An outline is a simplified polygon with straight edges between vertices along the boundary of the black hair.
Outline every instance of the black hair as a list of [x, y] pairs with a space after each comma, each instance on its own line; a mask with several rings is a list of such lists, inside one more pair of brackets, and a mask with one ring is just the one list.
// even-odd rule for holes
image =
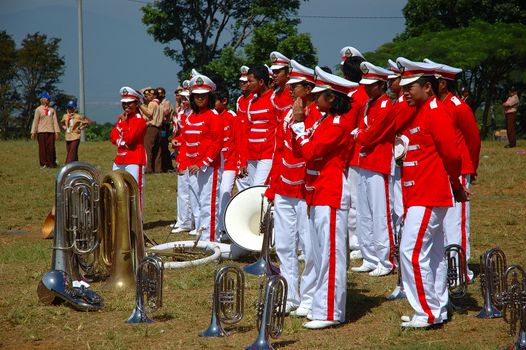
[[[189, 99], [191, 108], [194, 112], [195, 113], [199, 113], [200, 110], [195, 102], [194, 97], [195, 99], [195, 94], [190, 94], [190, 98]], [[209, 109], [213, 109], [215, 106], [215, 99], [213, 94], [209, 92], [208, 94], [207, 92], [208, 98], [208, 107]]]
[[263, 65], [255, 65], [251, 67], [250, 67], [247, 74], [249, 75], [252, 74], [258, 80], [263, 80], [266, 86], [268, 86], [270, 81], [269, 72], [267, 67]]
[[215, 100], [220, 100], [221, 102], [225, 99], [229, 100], [229, 91], [225, 88], [219, 88], [214, 92], [214, 96]]
[[331, 74], [333, 73], [331, 68], [330, 68], [327, 66], [323, 66], [321, 67], [320, 68], [320, 69], [326, 72]]
[[345, 79], [358, 83], [362, 77], [362, 72], [360, 68], [360, 64], [366, 60], [362, 57], [358, 56], [351, 56], [346, 59], [343, 64], [341, 68], [344, 75]]
[[446, 87], [447, 91], [453, 93], [454, 95], [458, 95], [457, 84], [457, 83], [455, 80], [439, 78], [439, 80], [442, 80], [446, 82]]
[[302, 85], [302, 86], [306, 88], [307, 87], [311, 87], [311, 91], [313, 88], [314, 90], [315, 84], [308, 81], [307, 81], [304, 80], [298, 83]]
[[432, 76], [423, 76], [416, 80], [416, 81], [420, 86], [424, 86], [425, 84], [429, 82], [431, 85], [433, 92], [436, 95], [434, 96], [439, 96], [438, 80], [436, 77]]
[[348, 112], [351, 108], [350, 102], [350, 98], [346, 95], [342, 93], [327, 89], [322, 92], [322, 93], [326, 99], [331, 95], [335, 97], [334, 101], [329, 109], [329, 113], [336, 115], [341, 115]]

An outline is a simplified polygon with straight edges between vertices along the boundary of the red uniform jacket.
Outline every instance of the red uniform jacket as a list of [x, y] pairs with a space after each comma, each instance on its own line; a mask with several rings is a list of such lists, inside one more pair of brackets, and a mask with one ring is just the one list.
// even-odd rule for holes
[[223, 170], [238, 170], [239, 162], [239, 152], [237, 151], [236, 138], [238, 119], [235, 112], [228, 110], [224, 110], [220, 115], [223, 120], [224, 131], [223, 140], [223, 145], [222, 152], [224, 161], [223, 166]]
[[397, 133], [405, 128], [407, 123], [412, 120], [416, 111], [416, 107], [409, 105], [404, 95], [400, 95], [395, 101], [393, 105], [394, 122], [395, 126], [395, 132]]
[[461, 168], [461, 158], [460, 153], [454, 142], [455, 138], [455, 130], [450, 117], [442, 104], [435, 97], [431, 97], [423, 105], [418, 107], [414, 118], [407, 124], [407, 128], [402, 132], [409, 140], [406, 156], [403, 162], [402, 175], [403, 197], [404, 206], [408, 208], [412, 206], [452, 206], [454, 202], [451, 187], [458, 190], [461, 186], [459, 179]]
[[[361, 119], [363, 119], [365, 107], [367, 102], [370, 98], [367, 94], [363, 85], [360, 85], [355, 89], [351, 91], [348, 95], [351, 99], [351, 109], [343, 117], [347, 119], [350, 127], [352, 128], [351, 131], [359, 125]], [[348, 146], [348, 166], [351, 165], [356, 166], [358, 160], [357, 158], [358, 156], [356, 148], [359, 150], [359, 146], [355, 142], [351, 142]]]
[[119, 116], [118, 120], [110, 134], [110, 141], [118, 147], [117, 154], [114, 160], [115, 164], [129, 164], [146, 165], [146, 155], [144, 147], [144, 138], [146, 131], [146, 122], [141, 114], [138, 113], [134, 116], [129, 116], [124, 119], [123, 115]]
[[278, 123], [278, 115], [271, 102], [272, 90], [269, 90], [261, 96], [254, 96], [249, 103], [247, 113], [247, 118], [248, 122], [246, 127], [246, 131], [248, 143], [248, 160], [253, 160], [272, 159], [275, 147], [275, 134]]
[[209, 166], [216, 168], [220, 167], [221, 163], [220, 151], [223, 145], [223, 123], [222, 119], [215, 110], [206, 110], [205, 112], [197, 113], [191, 113], [186, 119], [183, 131], [183, 143], [180, 151], [182, 154], [182, 163], [187, 167], [193, 165], [197, 165], [198, 167]]
[[280, 89], [279, 87], [275, 90], [273, 92], [271, 97], [271, 101], [279, 117], [279, 121], [282, 121], [287, 114], [288, 110], [292, 108], [293, 102], [291, 95], [290, 89], [290, 85], [285, 85], [284, 89]]
[[[294, 123], [294, 119], [291, 108], [278, 127], [276, 133], [276, 150], [274, 154], [273, 163], [270, 173], [269, 187], [264, 194], [273, 201], [275, 193], [285, 196], [304, 199], [305, 197], [305, 161], [298, 152], [294, 153], [291, 142], [293, 135], [290, 125]], [[321, 117], [321, 113], [318, 109], [315, 102], [313, 102], [305, 108], [305, 112], [306, 118], [304, 122], [305, 128], [308, 129]]]
[[463, 101], [453, 94], [449, 93], [445, 98], [443, 102], [445, 107], [449, 110], [454, 120], [454, 124], [457, 130], [457, 145], [460, 147], [461, 151], [463, 165], [462, 166], [462, 174], [476, 174], [479, 162], [479, 158], [481, 145], [479, 130], [475, 117], [470, 107]]
[[247, 128], [248, 122], [247, 115], [248, 105], [253, 96], [254, 95], [250, 94], [246, 97], [242, 95], [237, 99], [236, 106], [238, 121], [239, 126], [236, 131], [236, 142], [239, 153], [239, 158], [240, 166], [246, 166], [247, 164], [248, 151]]
[[305, 177], [306, 199], [308, 205], [327, 206], [338, 209], [345, 209], [349, 208], [350, 202], [350, 197], [344, 195], [344, 189], [346, 185], [345, 173], [347, 169], [347, 146], [350, 141], [350, 130], [346, 127], [340, 116], [327, 115], [322, 117], [305, 133], [294, 133], [292, 140], [292, 144], [294, 151], [299, 153], [306, 161], [306, 173]]
[[360, 130], [356, 138], [356, 142], [359, 147], [355, 147], [355, 151], [358, 151], [358, 157], [357, 166], [364, 169], [388, 175], [392, 175], [393, 163], [393, 146], [395, 137], [393, 108], [391, 102], [385, 93], [377, 99], [368, 101], [364, 113], [365, 117], [360, 119], [358, 126]]

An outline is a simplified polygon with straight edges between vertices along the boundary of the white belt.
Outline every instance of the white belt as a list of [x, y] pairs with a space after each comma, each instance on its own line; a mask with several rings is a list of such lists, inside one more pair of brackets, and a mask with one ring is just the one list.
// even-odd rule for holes
[[304, 180], [293, 181], [289, 180], [282, 175], [281, 176], [280, 175], [281, 179], [284, 183], [291, 185], [300, 185], [304, 183]]
[[266, 138], [261, 138], [259, 139], [248, 139], [249, 142], [256, 143], [265, 142], [266, 140]]
[[285, 159], [282, 159], [282, 163], [288, 168], [300, 168], [304, 166], [305, 166], [305, 162], [302, 162], [294, 164], [290, 164], [285, 161]]
[[413, 186], [415, 182], [413, 181], [404, 181], [403, 184], [404, 187], [408, 187]]
[[320, 171], [313, 170], [309, 169], [308, 170], [307, 168], [306, 173], [310, 175], [314, 175], [316, 176], [320, 175]]
[[192, 157], [196, 157], [200, 154], [198, 153], [191, 153], [193, 154], [186, 153], [186, 156], [189, 157], [194, 158]]
[[185, 130], [185, 134], [200, 134], [203, 132], [200, 130]]
[[403, 162], [403, 166], [408, 166], [406, 167], [415, 166], [419, 163], [417, 161], [413, 161], [411, 162]]
[[251, 128], [250, 131], [255, 132], [267, 132], [268, 130], [269, 129], [255, 128]]

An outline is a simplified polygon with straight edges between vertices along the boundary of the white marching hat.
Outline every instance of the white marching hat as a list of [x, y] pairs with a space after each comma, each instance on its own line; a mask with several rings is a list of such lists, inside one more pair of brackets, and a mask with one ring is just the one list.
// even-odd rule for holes
[[248, 75], [249, 67], [245, 66], [241, 66], [240, 71], [241, 74], [239, 80], [244, 82], [248, 81]]
[[343, 65], [346, 59], [350, 57], [356, 56], [361, 57], [365, 59], [361, 52], [357, 49], [351, 46], [345, 46], [347, 47], [343, 47], [340, 51], [340, 54], [342, 61], [339, 63]]
[[401, 78], [400, 85], [403, 86], [408, 85], [414, 82], [423, 76], [434, 76], [437, 69], [439, 65], [429, 63], [421, 62], [415, 62], [407, 59], [403, 57], [399, 57], [396, 61], [397, 65], [401, 72]]
[[396, 63], [396, 62], [390, 59], [389, 58], [387, 62], [388, 64], [388, 68], [392, 73], [389, 77], [388, 75], [388, 79], [395, 79], [401, 76], [401, 72]]
[[190, 94], [190, 80], [184, 80], [182, 84], [182, 90], [180, 94], [182, 96], [186, 96], [187, 98]]
[[206, 76], [202, 75], [197, 75], [192, 78], [189, 83], [190, 89], [191, 94], [201, 94], [208, 93], [214, 91], [215, 91], [216, 87], [215, 83], [212, 80]]
[[197, 69], [192, 68], [190, 75], [190, 79], [191, 79], [199, 75], [203, 75], [196, 70]]
[[426, 58], [423, 61], [426, 63], [434, 64], [440, 66], [435, 70], [436, 75], [443, 79], [454, 80], [456, 79], [456, 75], [462, 72], [462, 69], [454, 67], [444, 64], [434, 62]]
[[314, 84], [315, 82], [314, 74], [314, 70], [304, 66], [300, 64], [295, 60], [291, 60], [290, 63], [291, 71], [289, 75], [289, 79], [286, 84], [293, 84], [298, 83], [304, 81], [309, 82]]
[[126, 102], [139, 101], [143, 97], [141, 93], [130, 87], [125, 86], [120, 89], [120, 92], [121, 102]]
[[270, 69], [273, 70], [278, 70], [289, 66], [290, 61], [291, 60], [279, 52], [275, 51], [273, 51], [270, 55], [271, 66]]
[[266, 64], [263, 65], [267, 68], [269, 75], [269, 76], [272, 80], [273, 76], [273, 72], [271, 68]]
[[363, 62], [359, 65], [362, 72], [362, 79], [360, 80], [360, 84], [367, 85], [375, 83], [379, 81], [387, 81], [389, 76], [393, 74], [393, 72], [378, 66], [376, 66], [369, 62]]
[[342, 93], [346, 95], [348, 94], [350, 89], [357, 87], [359, 84], [350, 81], [338, 76], [323, 71], [319, 66], [315, 66], [315, 81], [316, 85], [312, 92], [313, 93], [321, 92], [327, 90], [331, 90]]

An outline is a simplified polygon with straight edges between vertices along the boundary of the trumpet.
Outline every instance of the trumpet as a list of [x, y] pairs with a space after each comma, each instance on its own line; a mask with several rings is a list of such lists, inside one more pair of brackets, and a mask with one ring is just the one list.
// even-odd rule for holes
[[163, 263], [160, 257], [156, 255], [149, 255], [144, 257], [137, 269], [136, 288], [136, 303], [135, 307], [127, 321], [127, 323], [133, 324], [136, 323], [150, 323], [155, 322], [147, 316], [162, 307], [163, 270]]
[[495, 296], [503, 290], [503, 277], [507, 268], [506, 256], [500, 248], [492, 248], [480, 256], [480, 264], [481, 268], [480, 279], [481, 290], [484, 301], [484, 306], [477, 316], [479, 318], [497, 318], [502, 316], [500, 309], [500, 302]]
[[263, 281], [260, 285], [260, 295], [257, 310], [257, 326], [259, 333], [255, 342], [246, 348], [246, 350], [269, 349], [274, 349], [269, 342], [269, 337], [276, 339], [281, 335], [283, 328], [284, 318], [286, 314], [287, 286], [286, 280], [281, 275], [275, 275], [268, 278], [265, 290], [263, 293], [264, 286]]
[[460, 299], [466, 295], [468, 282], [466, 255], [464, 249], [460, 245], [454, 244], [450, 244], [445, 249], [445, 255], [447, 263], [447, 280], [449, 296], [454, 299]]
[[198, 335], [205, 337], [221, 337], [231, 335], [222, 328], [222, 323], [231, 325], [239, 323], [244, 315], [244, 285], [245, 281], [243, 271], [235, 265], [227, 265], [217, 271], [214, 280], [214, 286], [212, 312], [210, 324], [208, 328]]

